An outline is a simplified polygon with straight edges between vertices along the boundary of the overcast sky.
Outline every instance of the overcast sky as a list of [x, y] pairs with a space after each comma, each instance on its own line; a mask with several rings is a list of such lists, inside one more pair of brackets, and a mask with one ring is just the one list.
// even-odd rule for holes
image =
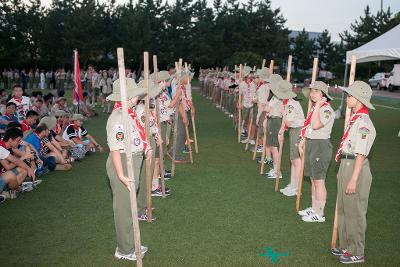
[[[363, 13], [364, 8], [369, 5], [374, 15], [379, 9], [380, 11], [381, 0], [271, 0], [272, 6], [274, 8], [280, 8], [282, 13], [287, 20], [286, 25], [290, 30], [302, 30], [303, 26], [307, 31], [313, 31], [320, 32], [326, 29], [331, 33], [333, 40], [339, 40], [338, 34], [349, 28], [351, 23], [360, 17]], [[389, 5], [393, 13], [396, 13], [400, 11], [400, 0], [383, 0], [383, 7], [385, 11]], [[49, 5], [52, 0], [42, 0], [43, 5]], [[128, 0], [116, 0], [117, 3], [124, 3]], [[207, 0], [211, 7], [213, 0]], [[174, 0], [169, 0], [169, 2], [174, 2]], [[100, 0], [101, 2], [105, 2], [105, 0]]]

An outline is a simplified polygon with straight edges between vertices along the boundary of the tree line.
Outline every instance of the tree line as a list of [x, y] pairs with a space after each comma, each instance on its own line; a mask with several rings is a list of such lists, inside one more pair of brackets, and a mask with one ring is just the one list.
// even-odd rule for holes
[[194, 67], [231, 66], [239, 62], [245, 62], [250, 65], [259, 65], [263, 58], [276, 60], [277, 64], [283, 66], [288, 54], [293, 54], [294, 71], [309, 69], [313, 55], [320, 58], [320, 67], [335, 72], [340, 77], [344, 63], [345, 51], [358, 47], [400, 23], [400, 14], [394, 14], [388, 9], [373, 15], [367, 5], [363, 16], [350, 25], [350, 30], [340, 34], [341, 42], [337, 43], [332, 42], [330, 33], [326, 30], [315, 40], [310, 40], [305, 29], [295, 38], [289, 39], [290, 30], [284, 26], [286, 21], [280, 9], [272, 9], [270, 0], [249, 0], [242, 2], [235, 0], [214, 0], [212, 6], [208, 6], [206, 0], [177, 0], [173, 4], [160, 0], [141, 0], [117, 5], [114, 0], [101, 3], [95, 0], [53, 0], [49, 7], [43, 7], [40, 0], [0, 0], [0, 67], [10, 67], [27, 68], [35, 67], [46, 68], [71, 67], [73, 49], [78, 48], [82, 68], [92, 63], [101, 68], [116, 65], [116, 47], [124, 47], [127, 66], [140, 70], [143, 50], [158, 55], [159, 66], [163, 67], [181, 57], [190, 62]]

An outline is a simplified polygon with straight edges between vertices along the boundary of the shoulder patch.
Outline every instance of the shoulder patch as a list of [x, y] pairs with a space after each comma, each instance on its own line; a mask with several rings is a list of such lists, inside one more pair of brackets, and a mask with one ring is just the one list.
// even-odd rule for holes
[[332, 114], [331, 110], [327, 109], [325, 110], [324, 111], [324, 116], [326, 119], [330, 119], [329, 118]]
[[362, 139], [366, 139], [366, 138], [370, 131], [367, 127], [361, 127], [360, 129], [359, 127], [359, 132], [361, 135]]
[[292, 105], [288, 105], [287, 108], [289, 113], [290, 113], [294, 110], [294, 106]]

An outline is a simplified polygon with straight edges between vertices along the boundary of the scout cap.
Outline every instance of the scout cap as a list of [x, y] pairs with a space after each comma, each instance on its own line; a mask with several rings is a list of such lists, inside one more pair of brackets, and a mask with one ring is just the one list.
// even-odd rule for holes
[[56, 99], [56, 103], [57, 103], [62, 100], [64, 100], [66, 103], [67, 99], [64, 97], [60, 97]]
[[242, 73], [243, 77], [245, 77], [249, 75], [250, 75], [251, 71], [252, 73], [252, 68], [248, 66], [244, 66], [243, 69]]
[[[160, 82], [165, 81], [170, 79], [170, 75], [169, 75], [168, 71], [159, 71], [157, 74], [157, 78], [158, 82]], [[149, 78], [150, 80], [154, 80], [154, 73], [152, 73]]]
[[266, 80], [267, 82], [272, 84], [275, 83], [276, 83], [283, 80], [283, 78], [278, 74], [273, 74], [268, 78]]
[[313, 89], [314, 89], [318, 90], [322, 92], [331, 100], [333, 100], [333, 99], [328, 93], [328, 87], [324, 82], [320, 81], [316, 81], [312, 83], [309, 86], [302, 89], [303, 95], [308, 99], [310, 94], [310, 90]]
[[274, 83], [271, 84], [271, 90], [276, 97], [280, 99], [290, 99], [296, 97], [296, 95], [292, 90], [292, 85], [289, 81], [285, 80], [281, 80], [281, 81]]
[[82, 114], [74, 114], [71, 119], [71, 121], [73, 121], [82, 120], [83, 122], [84, 118]]
[[[136, 84], [133, 78], [126, 78], [126, 87], [127, 99], [130, 99], [135, 97], [136, 96], [142, 97], [146, 95], [146, 93], [143, 88], [139, 88]], [[113, 86], [113, 90], [112, 94], [107, 97], [106, 99], [112, 101], [121, 101], [120, 80], [121, 79], [118, 79], [114, 81]]]
[[261, 80], [266, 81], [269, 77], [269, 69], [265, 67], [261, 69], [259, 69], [257, 70], [255, 75], [259, 77]]
[[38, 125], [38, 126], [43, 125], [44, 125], [50, 130], [54, 129], [56, 125], [56, 119], [55, 117], [45, 116], [47, 117], [43, 117], [40, 121]]
[[[159, 84], [154, 84], [153, 80], [149, 80], [149, 84], [148, 82], [149, 87], [148, 94], [150, 98], [154, 98], [155, 97], [161, 92], [162, 88]], [[145, 85], [145, 81], [143, 80], [138, 83], [138, 87], [146, 91]]]
[[347, 93], [355, 98], [363, 104], [369, 109], [371, 109], [375, 110], [374, 106], [372, 105], [370, 101], [372, 94], [372, 90], [370, 86], [366, 83], [362, 81], [355, 81], [351, 86], [347, 87], [340, 87], [341, 89]]
[[54, 116], [57, 117], [61, 117], [67, 115], [67, 114], [68, 113], [63, 110], [57, 110], [54, 112]]

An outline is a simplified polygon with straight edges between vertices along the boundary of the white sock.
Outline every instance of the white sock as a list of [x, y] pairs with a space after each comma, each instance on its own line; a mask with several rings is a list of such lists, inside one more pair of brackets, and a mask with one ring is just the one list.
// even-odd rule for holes
[[317, 211], [316, 202], [315, 198], [316, 197], [312, 196], [312, 206], [311, 206], [314, 211]]
[[152, 179], [152, 191], [156, 190], [159, 186], [159, 179], [158, 178], [156, 179]]
[[323, 217], [324, 215], [324, 208], [326, 201], [315, 200], [317, 201], [315, 201], [316, 203], [316, 209], [314, 210], [319, 216]]

